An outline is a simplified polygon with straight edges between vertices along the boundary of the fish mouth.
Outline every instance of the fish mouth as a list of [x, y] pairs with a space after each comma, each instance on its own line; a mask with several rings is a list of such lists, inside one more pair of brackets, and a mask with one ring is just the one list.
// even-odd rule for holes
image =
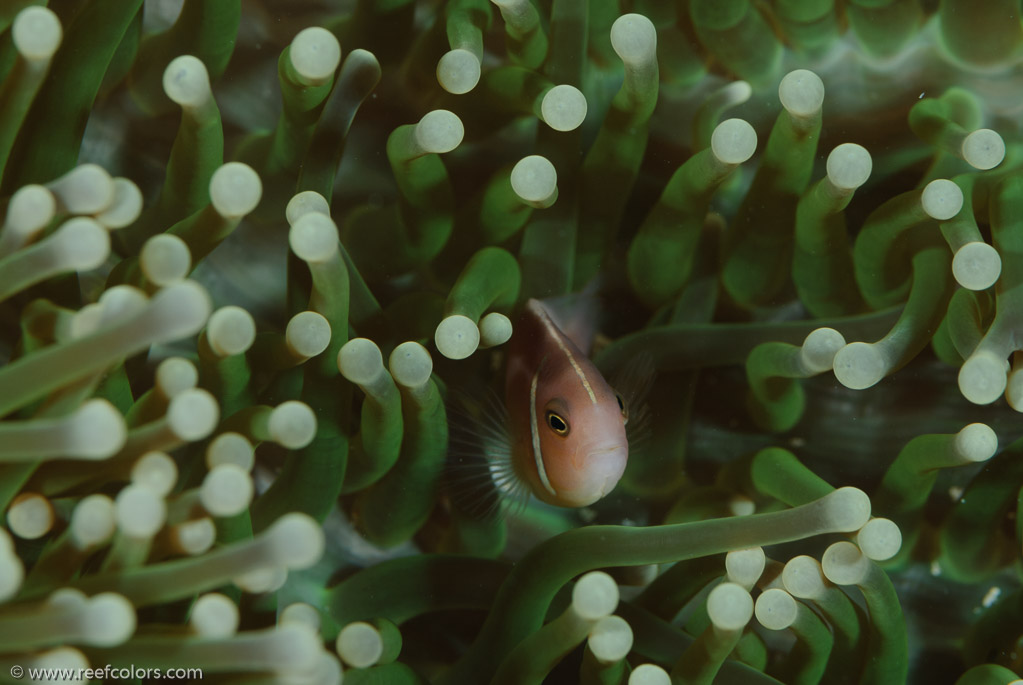
[[599, 464], [603, 464], [619, 460], [623, 462], [627, 459], [628, 453], [627, 445], [618, 443], [608, 444], [588, 449], [580, 450], [583, 464], [590, 468], [596, 467]]
[[591, 492], [599, 492], [598, 499], [608, 494], [617, 484], [623, 474], [628, 454], [627, 445], [619, 443], [605, 444], [583, 451], [585, 468], [591, 471], [593, 475], [589, 479]]
[[626, 446], [618, 443], [587, 450], [587, 456], [591, 457], [591, 458], [613, 453], [620, 451], [625, 451]]

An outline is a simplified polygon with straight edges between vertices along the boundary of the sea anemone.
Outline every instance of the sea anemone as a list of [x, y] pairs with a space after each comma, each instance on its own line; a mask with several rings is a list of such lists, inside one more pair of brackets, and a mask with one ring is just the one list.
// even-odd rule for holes
[[[219, 678], [224, 683], [557, 683], [657, 685], [672, 683], [1022, 683], [1023, 407], [1023, 188], [1019, 80], [1023, 33], [1018, 0], [434, 0], [7, 0], [0, 10], [0, 569], [0, 681], [29, 682]], [[652, 389], [633, 415], [627, 471], [611, 494], [581, 510], [500, 501], [514, 472], [466, 458], [470, 434], [499, 439], [493, 395], [521, 307], [530, 297], [591, 310], [594, 362], [608, 380], [628, 386], [638, 365], [656, 368]]]

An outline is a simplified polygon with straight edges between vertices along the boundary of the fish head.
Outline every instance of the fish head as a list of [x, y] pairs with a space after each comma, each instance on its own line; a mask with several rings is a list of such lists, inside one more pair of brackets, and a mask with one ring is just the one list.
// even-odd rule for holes
[[[590, 505], [607, 495], [617, 484], [624, 472], [628, 457], [628, 442], [625, 429], [626, 417], [623, 401], [588, 360], [582, 358], [572, 367], [555, 370], [540, 383], [535, 398], [536, 437], [539, 457], [536, 461], [538, 482], [533, 488], [539, 498], [551, 504], [566, 507], [581, 507]], [[579, 382], [581, 377], [586, 378], [586, 383]]]

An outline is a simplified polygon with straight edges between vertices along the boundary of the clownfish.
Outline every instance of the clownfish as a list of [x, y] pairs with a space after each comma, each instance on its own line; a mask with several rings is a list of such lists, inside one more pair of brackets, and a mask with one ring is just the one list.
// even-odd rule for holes
[[640, 399], [640, 390], [630, 396], [616, 391], [574, 341], [559, 327], [549, 309], [538, 300], [530, 299], [517, 317], [507, 349], [504, 406], [472, 422], [484, 434], [479, 436], [489, 479], [503, 498], [522, 502], [531, 495], [550, 505], [574, 508], [590, 506], [611, 492], [622, 478], [629, 456], [629, 403]]

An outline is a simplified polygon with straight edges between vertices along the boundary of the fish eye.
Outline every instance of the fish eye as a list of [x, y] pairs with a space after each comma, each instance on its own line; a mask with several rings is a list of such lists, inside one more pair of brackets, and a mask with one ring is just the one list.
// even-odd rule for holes
[[569, 430], [569, 427], [566, 421], [558, 414], [552, 411], [548, 411], [546, 415], [546, 420], [551, 429], [556, 433], [563, 436], [568, 434]]
[[628, 421], [629, 413], [624, 400], [621, 394], [616, 392], [615, 395], [618, 405], [622, 415], [626, 422]]

